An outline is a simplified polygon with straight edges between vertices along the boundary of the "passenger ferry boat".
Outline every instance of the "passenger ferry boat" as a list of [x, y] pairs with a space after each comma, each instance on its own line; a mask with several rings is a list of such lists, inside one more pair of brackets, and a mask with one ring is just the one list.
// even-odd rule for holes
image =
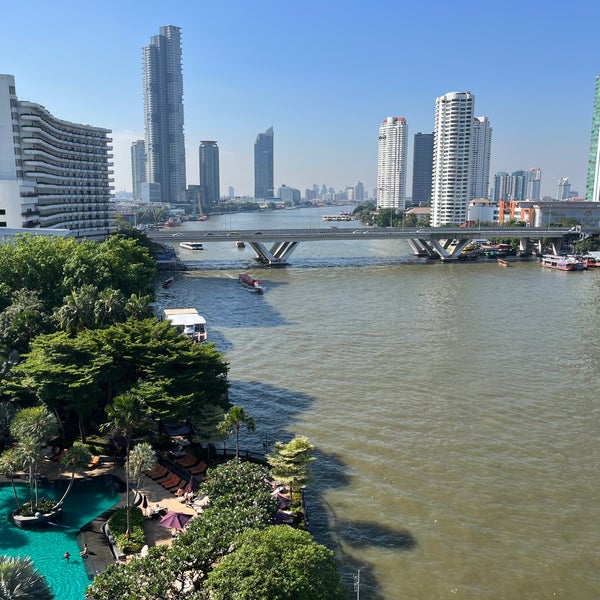
[[564, 271], [580, 271], [584, 269], [584, 265], [583, 261], [573, 256], [549, 255], [542, 255], [541, 262], [542, 266]]
[[180, 242], [180, 247], [190, 250], [203, 250], [203, 246], [201, 242]]
[[179, 333], [188, 337], [195, 343], [203, 343], [207, 341], [206, 321], [204, 317], [200, 315], [196, 309], [190, 308], [185, 309], [164, 309], [162, 316], [163, 320], [168, 320], [172, 326], [176, 328]]
[[245, 242], [243, 241], [234, 241], [234, 246], [237, 248], [245, 248]]
[[238, 275], [238, 282], [247, 288], [259, 294], [262, 294], [264, 290], [260, 281], [256, 280], [246, 273], [243, 273]]

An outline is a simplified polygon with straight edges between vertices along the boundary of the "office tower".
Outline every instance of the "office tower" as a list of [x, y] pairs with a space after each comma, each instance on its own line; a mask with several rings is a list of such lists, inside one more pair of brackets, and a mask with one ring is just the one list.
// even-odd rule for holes
[[509, 180], [509, 195], [508, 199], [511, 201], [522, 201], [526, 200], [527, 193], [528, 173], [524, 171], [520, 170], [512, 173]]
[[508, 201], [509, 197], [510, 185], [510, 177], [508, 173], [504, 172], [497, 172], [494, 177], [494, 187], [493, 194], [492, 198], [494, 202], [504, 201]]
[[228, 195], [230, 199], [233, 199], [235, 196], [235, 191], [233, 186], [229, 186], [228, 189]]
[[254, 146], [254, 197], [259, 199], [264, 198], [272, 198], [274, 195], [274, 137], [273, 126], [263, 133], [258, 134]]
[[527, 185], [526, 200], [533, 201], [537, 201], [540, 199], [541, 191], [541, 169], [536, 167], [529, 170], [527, 180]]
[[152, 36], [150, 44], [143, 48], [143, 73], [145, 136], [147, 163], [147, 181], [160, 184], [162, 201], [172, 203], [186, 203], [186, 186], [182, 71], [181, 52], [181, 37], [180, 28], [170, 25], [161, 27], [159, 35]]
[[218, 204], [220, 196], [219, 161], [219, 150], [216, 141], [201, 141], [199, 152], [199, 157], [200, 183], [202, 191], [202, 208], [204, 209], [216, 206]]
[[66, 229], [72, 237], [104, 240], [115, 229], [114, 214], [111, 208], [112, 147], [109, 129], [74, 123], [58, 119], [42, 106], [32, 102], [19, 100], [17, 96], [14, 75], [0, 75], [0, 227], [35, 229]]
[[132, 196], [134, 200], [140, 201], [142, 197], [141, 194], [141, 183], [146, 182], [146, 167], [145, 144], [144, 140], [137, 140], [132, 143], [131, 150], [132, 185]]
[[404, 211], [406, 202], [406, 173], [407, 151], [407, 137], [408, 131], [406, 119], [402, 117], [387, 117], [382, 123], [379, 129], [377, 188], [377, 208], [392, 208]]
[[354, 201], [361, 203], [364, 199], [364, 186], [362, 182], [361, 181], [357, 181], [354, 187]]
[[600, 146], [599, 142], [600, 126], [600, 74], [595, 77], [595, 87], [591, 135], [586, 184], [586, 201], [592, 201], [596, 202], [600, 201]]
[[567, 177], [559, 179], [558, 186], [557, 201], [565, 201], [569, 200], [570, 196], [570, 186], [569, 179]]
[[436, 227], [447, 225], [461, 224], [467, 220], [470, 186], [471, 133], [473, 125], [474, 95], [468, 91], [448, 93], [436, 99], [436, 104], [432, 182], [432, 195], [431, 226]]
[[473, 120], [471, 138], [471, 187], [468, 200], [489, 198], [489, 177], [491, 146], [492, 130], [487, 117], [475, 117]]
[[423, 205], [428, 204], [431, 199], [432, 179], [433, 151], [434, 137], [434, 133], [426, 134], [419, 132], [414, 135], [413, 160], [412, 199], [412, 205]]

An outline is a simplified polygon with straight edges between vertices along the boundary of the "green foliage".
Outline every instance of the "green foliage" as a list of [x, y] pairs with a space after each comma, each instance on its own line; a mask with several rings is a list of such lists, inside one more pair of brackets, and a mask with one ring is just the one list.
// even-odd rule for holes
[[315, 542], [308, 533], [285, 526], [274, 526], [261, 530], [247, 530], [236, 537], [233, 543], [234, 551], [223, 558], [208, 576], [206, 587], [214, 600], [227, 600], [234, 598], [241, 600], [324, 600], [341, 600], [347, 596], [338, 574], [333, 553], [325, 547]]
[[51, 591], [43, 576], [34, 568], [33, 563], [29, 557], [25, 558], [0, 556], [0, 588], [1, 592], [0, 597], [4, 600], [16, 599], [29, 600], [53, 600], [55, 596]]
[[248, 431], [253, 432], [255, 431], [255, 422], [253, 418], [249, 416], [241, 406], [232, 406], [224, 417], [222, 422], [218, 425], [218, 431], [224, 436], [228, 437], [233, 433], [235, 433], [236, 452], [236, 457], [239, 461], [239, 431], [243, 425]]
[[298, 491], [307, 485], [311, 477], [309, 469], [309, 465], [314, 459], [312, 455], [314, 447], [307, 438], [303, 436], [293, 438], [289, 443], [285, 444], [279, 441], [275, 443], [272, 454], [267, 456], [267, 461], [271, 469], [271, 474], [275, 480], [288, 484], [292, 490]]
[[111, 534], [114, 538], [117, 546], [125, 553], [139, 552], [145, 544], [144, 519], [142, 511], [136, 507], [132, 507], [130, 511], [129, 520], [129, 528], [130, 534], [127, 538], [127, 511], [125, 508], [117, 510], [109, 519], [107, 524]]

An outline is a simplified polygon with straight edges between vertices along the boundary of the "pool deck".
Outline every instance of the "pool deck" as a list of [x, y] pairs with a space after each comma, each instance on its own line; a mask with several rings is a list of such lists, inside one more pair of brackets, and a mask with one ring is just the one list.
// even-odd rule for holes
[[[126, 505], [125, 494], [122, 494], [121, 500], [113, 507], [81, 528], [79, 539], [80, 549], [86, 543], [89, 551], [88, 559], [84, 561], [88, 574], [93, 577], [102, 572], [108, 566], [117, 562], [107, 538], [101, 528], [115, 510]], [[166, 490], [147, 476], [143, 475], [140, 484], [139, 492], [147, 496], [149, 504], [157, 503], [169, 510], [195, 515], [194, 509], [179, 502], [175, 495]], [[143, 523], [148, 546], [170, 545], [173, 539], [171, 530], [159, 525], [158, 521], [147, 519]], [[114, 463], [108, 459], [104, 459], [93, 469], [84, 471], [83, 475], [76, 473], [76, 478], [80, 480], [107, 474], [113, 474], [124, 482], [125, 476], [123, 467]], [[51, 480], [70, 479], [71, 473], [62, 470], [58, 462], [46, 461], [41, 474]], [[134, 493], [130, 492], [132, 502]], [[3, 482], [8, 480], [0, 477]]]

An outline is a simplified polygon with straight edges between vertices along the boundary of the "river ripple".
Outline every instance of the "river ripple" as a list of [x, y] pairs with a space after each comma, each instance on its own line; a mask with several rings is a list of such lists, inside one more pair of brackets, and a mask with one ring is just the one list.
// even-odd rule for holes
[[[317, 539], [336, 550], [348, 588], [360, 568], [362, 599], [434, 598], [600, 598], [599, 522], [597, 516], [600, 413], [598, 406], [600, 345], [597, 328], [600, 272], [563, 273], [540, 269], [538, 262], [520, 262], [505, 270], [493, 263], [441, 264], [414, 259], [403, 241], [368, 241], [301, 244], [286, 269], [261, 269], [253, 265], [250, 248], [240, 252], [230, 244], [206, 244], [203, 253], [181, 253], [195, 269], [176, 275], [173, 287], [159, 292], [158, 306], [196, 306], [207, 319], [210, 338], [230, 361], [231, 399], [256, 418], [257, 434], [244, 437], [244, 445], [260, 451], [265, 434], [272, 440], [306, 434], [318, 449], [313, 482], [308, 491], [311, 529]], [[222, 216], [187, 228], [217, 228], [322, 227], [319, 211], [303, 210], [268, 215]], [[256, 296], [236, 284], [237, 274], [246, 269], [263, 281], [265, 295]]]

